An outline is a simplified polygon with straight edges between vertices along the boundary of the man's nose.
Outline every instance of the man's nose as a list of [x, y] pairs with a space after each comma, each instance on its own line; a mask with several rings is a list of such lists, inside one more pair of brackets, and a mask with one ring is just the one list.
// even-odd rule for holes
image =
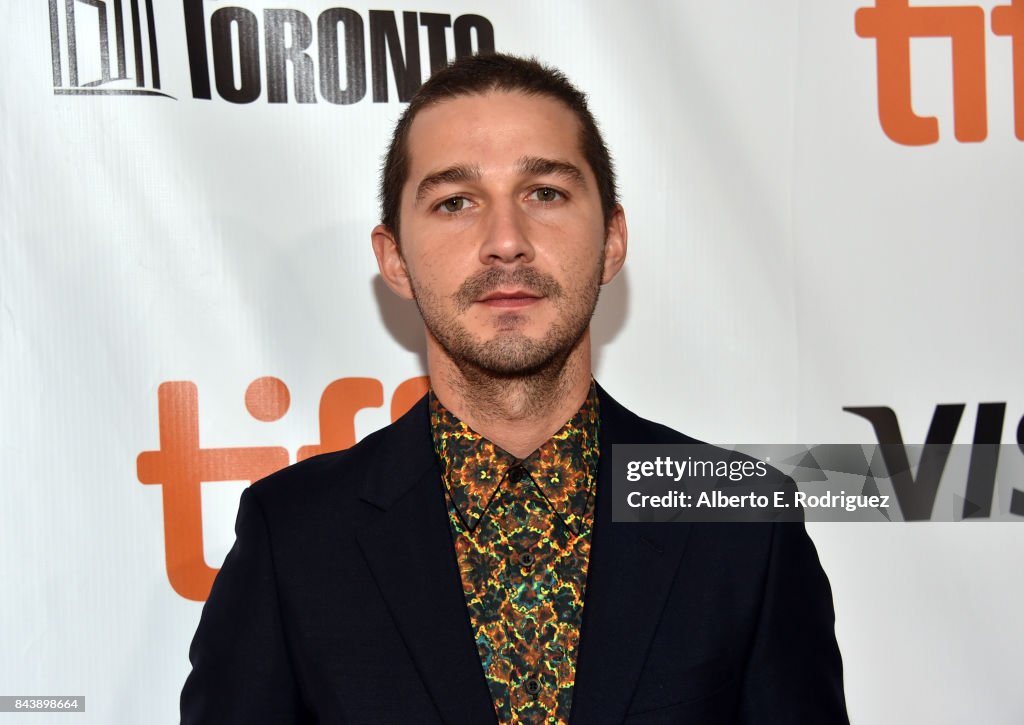
[[529, 222], [523, 210], [512, 202], [492, 205], [484, 231], [485, 236], [480, 248], [480, 258], [482, 263], [489, 265], [497, 263], [532, 262], [535, 252], [529, 236]]

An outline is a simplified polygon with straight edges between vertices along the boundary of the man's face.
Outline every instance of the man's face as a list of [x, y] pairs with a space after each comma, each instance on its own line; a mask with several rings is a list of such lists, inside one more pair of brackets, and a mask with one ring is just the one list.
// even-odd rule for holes
[[458, 97], [420, 111], [408, 134], [409, 173], [401, 198], [399, 243], [381, 226], [374, 233], [374, 246], [384, 276], [395, 291], [416, 301], [430, 336], [457, 365], [469, 364], [490, 374], [514, 376], [532, 373], [565, 356], [584, 337], [596, 304], [600, 285], [617, 274], [625, 255], [625, 224], [620, 208], [606, 230], [595, 178], [580, 149], [579, 123], [571, 110], [555, 99], [512, 92]]

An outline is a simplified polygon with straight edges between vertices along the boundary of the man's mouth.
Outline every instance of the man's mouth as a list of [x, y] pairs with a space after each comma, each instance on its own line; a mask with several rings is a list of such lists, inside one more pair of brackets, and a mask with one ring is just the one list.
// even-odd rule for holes
[[544, 298], [537, 293], [527, 290], [517, 289], [515, 290], [498, 290], [491, 292], [476, 301], [493, 308], [510, 309], [518, 308], [528, 306]]
[[563, 292], [555, 279], [528, 266], [522, 266], [512, 270], [490, 268], [471, 276], [461, 285], [454, 295], [454, 301], [459, 312], [463, 313], [475, 306], [481, 306], [495, 312], [525, 309], [544, 300], [557, 301]]

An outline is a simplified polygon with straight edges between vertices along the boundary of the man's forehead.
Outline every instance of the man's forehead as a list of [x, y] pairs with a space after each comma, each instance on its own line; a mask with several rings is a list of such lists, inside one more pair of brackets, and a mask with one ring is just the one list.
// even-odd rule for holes
[[581, 167], [586, 167], [582, 149], [582, 125], [573, 110], [560, 100], [546, 95], [528, 94], [516, 91], [490, 91], [483, 94], [462, 95], [435, 103], [421, 110], [412, 121], [407, 140], [410, 174], [408, 180], [414, 187], [425, 176], [455, 165], [476, 167], [484, 176], [492, 164], [499, 163], [510, 170], [528, 170], [520, 160], [529, 157], [559, 159]]

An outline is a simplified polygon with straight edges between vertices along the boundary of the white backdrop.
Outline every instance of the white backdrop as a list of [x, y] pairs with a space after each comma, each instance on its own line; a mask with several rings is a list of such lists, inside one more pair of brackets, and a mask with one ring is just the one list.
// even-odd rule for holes
[[[318, 83], [315, 103], [270, 102], [265, 11], [288, 3], [157, 0], [139, 3], [139, 65], [130, 0], [122, 0], [125, 72], [118, 73], [115, 0], [105, 0], [111, 81], [83, 85], [104, 76], [96, 7], [74, 2], [78, 85], [71, 82], [66, 4], [53, 3], [57, 51], [46, 1], [3, 4], [5, 58], [0, 77], [3, 188], [0, 194], [0, 447], [0, 695], [85, 695], [85, 715], [33, 715], [33, 722], [174, 723], [191, 637], [198, 620], [204, 570], [218, 567], [232, 540], [234, 513], [249, 470], [295, 459], [300, 447], [362, 436], [388, 422], [395, 388], [425, 371], [416, 311], [391, 297], [378, 278], [369, 245], [380, 157], [402, 105], [387, 57], [388, 102], [375, 102], [371, 5], [350, 6], [363, 25], [363, 65], [349, 40], [348, 84], [365, 68], [366, 96], [348, 105], [332, 104]], [[451, 1], [444, 5], [395, 2], [384, 8], [401, 31], [406, 11], [487, 18], [499, 50], [540, 56], [585, 88], [617, 160], [631, 240], [627, 271], [603, 293], [595, 325], [597, 379], [637, 413], [718, 443], [876, 443], [872, 426], [843, 407], [888, 406], [896, 412], [905, 442], [923, 443], [936, 404], [965, 404], [955, 442], [971, 443], [978, 403], [1006, 403], [1002, 442], [1014, 443], [1024, 408], [1024, 294], [1021, 290], [1024, 142], [1015, 136], [1014, 63], [1024, 78], [1024, 53], [1015, 59], [1010, 38], [993, 31], [994, 2], [984, 2], [956, 28], [985, 49], [985, 83], [957, 91], [964, 114], [988, 110], [985, 138], [967, 143], [956, 139], [950, 38], [916, 38], [910, 42], [910, 102], [917, 115], [938, 118], [938, 139], [922, 145], [899, 144], [880, 120], [875, 39], [858, 35], [855, 12], [875, 0], [623, 3]], [[811, 531], [833, 586], [853, 723], [1021, 723], [1024, 715], [1018, 691], [1024, 648], [1020, 562], [1024, 529], [1012, 524], [924, 522], [886, 525], [816, 524]], [[258, 26], [260, 94], [250, 103], [230, 103], [215, 86], [213, 13], [233, 7], [250, 11]], [[186, 381], [195, 385], [200, 446], [193, 462], [217, 482], [141, 482], [165, 469], [141, 454], [162, 449], [157, 389], [169, 382], [164, 436], [189, 436]], [[184, 8], [198, 6], [210, 63], [211, 99], [193, 97]], [[332, 2], [293, 3], [311, 21], [311, 66], [320, 73], [318, 17]], [[290, 407], [256, 385], [246, 408], [248, 384], [270, 375], [288, 387]], [[321, 395], [332, 382], [349, 378], [324, 399], [336, 415], [319, 425]], [[421, 71], [429, 69], [428, 28], [419, 27]], [[454, 54], [455, 29], [446, 29], [447, 53]], [[375, 405], [353, 414], [359, 395]]]

